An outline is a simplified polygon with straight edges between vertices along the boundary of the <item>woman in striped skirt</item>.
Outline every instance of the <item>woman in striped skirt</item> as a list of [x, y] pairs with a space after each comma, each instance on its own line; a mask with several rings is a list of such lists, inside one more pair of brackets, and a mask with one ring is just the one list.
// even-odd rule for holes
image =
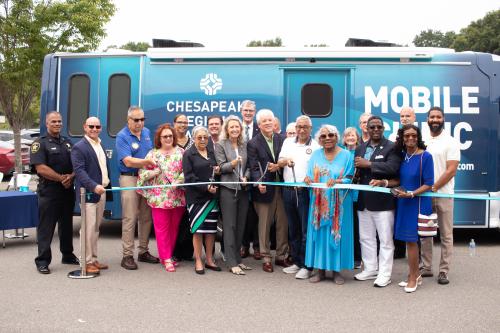
[[[219, 215], [217, 186], [206, 184], [185, 186], [185, 194], [191, 228], [191, 233], [193, 233], [193, 242], [195, 261], [195, 272], [198, 274], [204, 274], [204, 267], [214, 271], [221, 271], [220, 267], [216, 265], [213, 255], [213, 251], [217, 229], [217, 222]], [[195, 144], [185, 151], [183, 158], [183, 170], [185, 179], [185, 183], [208, 183], [215, 180], [214, 176], [220, 173], [212, 150], [207, 149], [209, 135], [207, 129], [201, 126], [196, 126], [192, 131], [192, 136]], [[203, 238], [205, 242], [206, 261], [203, 266], [202, 256]]]

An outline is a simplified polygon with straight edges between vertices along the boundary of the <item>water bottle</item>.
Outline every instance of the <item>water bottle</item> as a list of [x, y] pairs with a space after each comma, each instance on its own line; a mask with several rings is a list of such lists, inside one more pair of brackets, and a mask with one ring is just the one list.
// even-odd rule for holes
[[470, 243], [469, 244], [469, 253], [470, 257], [475, 257], [476, 253], [476, 245], [474, 239], [471, 239]]

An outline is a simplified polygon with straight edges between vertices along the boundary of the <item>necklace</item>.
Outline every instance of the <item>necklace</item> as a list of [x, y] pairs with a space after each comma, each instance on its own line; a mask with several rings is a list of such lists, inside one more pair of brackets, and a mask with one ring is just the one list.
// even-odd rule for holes
[[405, 152], [405, 162], [408, 163], [409, 163], [410, 159], [415, 155], [418, 150], [419, 149], [415, 150], [409, 157], [407, 152], [406, 154]]

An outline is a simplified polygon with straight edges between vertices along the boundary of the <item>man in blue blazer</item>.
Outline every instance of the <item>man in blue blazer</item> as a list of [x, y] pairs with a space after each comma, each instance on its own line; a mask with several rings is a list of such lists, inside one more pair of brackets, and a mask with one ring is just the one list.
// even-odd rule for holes
[[[287, 259], [288, 243], [288, 225], [280, 188], [275, 186], [259, 185], [252, 190], [252, 198], [259, 220], [258, 227], [260, 252], [264, 259], [263, 268], [264, 272], [273, 272], [273, 268], [270, 251], [270, 230], [274, 220], [276, 223], [276, 257], [275, 264], [280, 266], [287, 267], [291, 264]], [[257, 114], [257, 122], [261, 131], [247, 143], [248, 159], [250, 166], [250, 177], [252, 181], [257, 181], [261, 179], [264, 182], [283, 181], [282, 173], [278, 164], [279, 155], [284, 139], [279, 135], [273, 133], [274, 121], [274, 115], [272, 111], [267, 109], [261, 109]]]
[[86, 234], [82, 235], [80, 230], [80, 237], [86, 237], [86, 271], [89, 273], [99, 273], [101, 269], [108, 269], [107, 265], [99, 262], [97, 259], [97, 242], [99, 235], [99, 228], [102, 221], [106, 198], [105, 188], [110, 185], [109, 170], [106, 156], [99, 137], [101, 130], [101, 125], [99, 119], [95, 117], [90, 117], [85, 121], [84, 126], [85, 136], [72, 147], [71, 158], [74, 167], [75, 177], [75, 184], [77, 201], [80, 202], [80, 187], [85, 188], [87, 194], [85, 207], [80, 208], [85, 209], [86, 217]]

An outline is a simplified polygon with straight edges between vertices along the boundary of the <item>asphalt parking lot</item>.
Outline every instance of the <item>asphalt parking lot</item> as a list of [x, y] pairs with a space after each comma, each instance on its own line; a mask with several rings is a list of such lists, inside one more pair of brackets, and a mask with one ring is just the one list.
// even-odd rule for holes
[[[423, 285], [413, 294], [405, 294], [396, 284], [406, 276], [406, 260], [394, 260], [393, 283], [385, 288], [373, 288], [372, 281], [362, 282], [354, 281], [353, 276], [357, 271], [343, 272], [347, 283], [339, 287], [329, 280], [316, 284], [298, 280], [277, 270], [271, 274], [262, 271], [260, 262], [249, 258], [243, 262], [255, 269], [244, 276], [231, 275], [226, 269], [221, 272], [208, 271], [204, 276], [194, 274], [194, 265], [189, 262], [182, 262], [176, 273], [168, 273], [159, 265], [140, 263], [138, 271], [127, 271], [120, 267], [121, 253], [121, 226], [119, 221], [106, 221], [101, 229], [99, 248], [100, 261], [110, 264], [110, 269], [102, 272], [100, 277], [88, 280], [71, 280], [66, 275], [77, 266], [61, 265], [57, 233], [52, 244], [53, 258], [50, 275], [42, 275], [37, 272], [33, 261], [37, 251], [35, 229], [26, 229], [29, 238], [6, 240], [7, 248], [0, 248], [0, 332], [156, 332], [160, 331], [209, 332], [245, 332], [324, 331], [347, 332], [412, 332], [423, 331], [458, 332], [500, 332], [500, 232], [496, 230], [455, 230], [455, 246], [449, 286], [437, 285], [436, 277], [424, 279]], [[79, 253], [79, 217], [74, 217], [74, 238], [75, 254]], [[468, 245], [470, 238], [475, 238], [477, 246], [476, 257], [469, 256]], [[153, 237], [150, 243], [151, 253], [156, 254], [156, 245]], [[437, 250], [434, 257], [435, 268], [438, 262]]]

